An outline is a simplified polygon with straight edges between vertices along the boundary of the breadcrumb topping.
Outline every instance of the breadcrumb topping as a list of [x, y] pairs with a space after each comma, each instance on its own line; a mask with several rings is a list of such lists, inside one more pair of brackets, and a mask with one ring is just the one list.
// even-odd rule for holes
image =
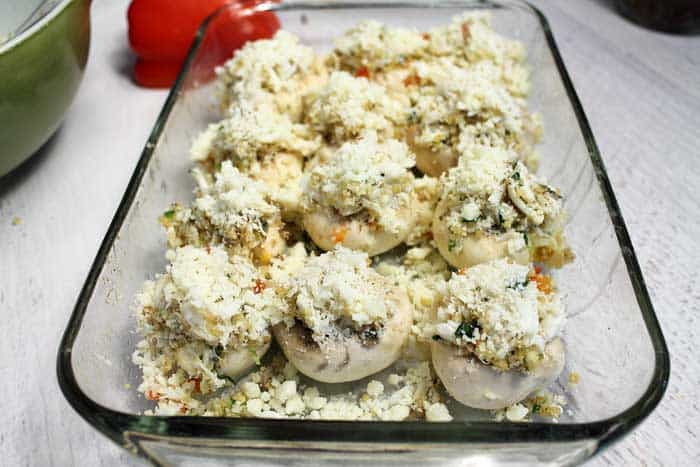
[[[455, 272], [436, 248], [432, 228], [447, 226], [450, 252], [471, 236], [491, 235], [507, 242], [509, 253], [529, 249], [530, 259], [557, 268], [574, 258], [563, 235], [564, 214], [562, 195], [534, 174], [539, 156], [535, 148], [543, 133], [539, 115], [528, 110], [529, 77], [523, 44], [495, 33], [487, 13], [469, 13], [455, 17], [449, 25], [422, 32], [364, 20], [337, 38], [329, 55], [318, 55], [292, 34], [281, 30], [272, 39], [249, 42], [218, 70], [223, 120], [207, 126], [189, 149], [197, 190], [189, 208], [175, 202], [161, 217], [171, 247], [165, 272], [144, 284], [136, 300], [137, 327], [142, 337], [132, 357], [144, 375], [138, 390], [154, 404], [154, 414], [341, 420], [452, 420], [440, 383], [430, 364], [430, 342], [441, 339], [460, 347], [499, 370], [528, 372], [538, 368], [546, 344], [559, 335], [565, 320], [564, 306], [551, 277], [535, 265], [521, 266], [501, 259]], [[389, 368], [352, 384], [352, 391], [342, 393], [302, 376], [281, 352], [268, 352], [272, 325], [302, 323], [316, 342], [360, 332], [377, 336], [398, 310], [397, 294], [409, 299], [414, 319], [400, 358]], [[405, 242], [370, 260], [367, 254], [340, 246], [321, 255], [305, 231], [308, 215], [316, 210], [363, 220], [358, 230], [380, 228]], [[500, 420], [525, 421], [534, 416], [559, 417], [564, 399], [542, 391], [495, 414]], [[440, 154], [442, 177], [421, 176], [416, 167], [432, 154]], [[347, 233], [342, 224], [331, 235], [338, 244]], [[250, 363], [242, 370], [240, 351]]]
[[330, 65], [354, 73], [364, 69], [370, 72], [374, 72], [395, 66], [402, 66], [412, 59], [418, 58], [424, 54], [429, 42], [420, 32], [403, 28], [390, 28], [376, 20], [367, 20], [361, 22], [356, 26], [348, 30], [334, 41], [335, 47], [329, 58]]
[[251, 41], [235, 53], [234, 57], [217, 70], [219, 81], [223, 89], [222, 98], [222, 108], [231, 109], [243, 103], [251, 104], [255, 107], [270, 105], [280, 112], [296, 120], [301, 108], [301, 94], [314, 74], [323, 74], [313, 49], [300, 44], [298, 37], [281, 29], [270, 39]]
[[382, 86], [371, 82], [365, 78], [353, 76], [343, 71], [332, 72], [326, 85], [317, 91], [307, 96], [307, 108], [305, 112], [304, 120], [314, 130], [324, 135], [327, 141], [337, 144], [357, 137], [367, 130], [374, 130], [382, 137], [391, 137], [395, 135], [395, 126], [404, 124], [406, 111], [401, 101], [391, 98]]
[[230, 160], [236, 168], [246, 173], [259, 173], [261, 163], [281, 153], [293, 153], [306, 158], [318, 149], [320, 142], [318, 136], [313, 136], [306, 125], [293, 123], [288, 116], [280, 113], [267, 105], [254, 107], [248, 104], [231, 107], [228, 117], [217, 123], [211, 124], [195, 141], [190, 151], [191, 157], [194, 161], [202, 163], [211, 171], [220, 166], [223, 161]]

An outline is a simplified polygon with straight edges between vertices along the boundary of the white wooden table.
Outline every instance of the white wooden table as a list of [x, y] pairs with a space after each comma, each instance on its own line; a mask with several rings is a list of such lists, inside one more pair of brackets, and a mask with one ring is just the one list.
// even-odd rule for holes
[[[0, 465], [142, 465], [97, 432], [74, 413], [61, 395], [54, 375], [57, 345], [80, 288], [166, 95], [164, 91], [143, 90], [133, 85], [128, 76], [131, 59], [127, 49], [125, 15], [127, 0], [100, 1], [92, 3], [93, 39], [88, 68], [82, 88], [63, 125], [51, 142], [21, 170], [0, 181], [0, 410]], [[535, 2], [547, 15], [597, 139], [626, 220], [672, 355], [672, 377], [662, 405], [633, 433], [589, 464], [700, 465], [700, 359], [694, 345], [700, 337], [700, 293], [695, 276], [700, 269], [700, 198], [695, 194], [700, 180], [700, 37], [670, 36], [647, 31], [620, 18], [606, 0]]]

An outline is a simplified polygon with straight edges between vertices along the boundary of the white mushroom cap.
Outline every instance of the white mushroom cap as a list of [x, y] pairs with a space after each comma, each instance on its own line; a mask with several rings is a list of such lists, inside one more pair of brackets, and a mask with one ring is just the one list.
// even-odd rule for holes
[[[191, 376], [204, 374], [215, 380], [222, 375], [235, 379], [244, 374], [258, 364], [271, 345], [271, 338], [265, 343], [250, 343], [246, 345], [235, 345], [225, 350], [216, 359], [214, 349], [202, 341], [193, 341], [177, 349], [175, 355], [178, 366]], [[208, 365], [212, 360], [216, 361], [216, 365]]]
[[444, 218], [447, 207], [445, 200], [441, 200], [435, 210], [432, 227], [432, 231], [435, 242], [442, 256], [453, 266], [457, 268], [469, 267], [478, 264], [485, 263], [498, 258], [509, 257], [518, 263], [525, 264], [530, 260], [530, 254], [526, 247], [514, 250], [509, 245], [512, 239], [507, 236], [498, 237], [490, 234], [481, 232], [477, 235], [472, 235], [458, 238], [459, 245], [455, 248], [451, 243], [452, 237]]
[[435, 341], [431, 343], [433, 367], [449, 394], [461, 403], [467, 406], [480, 409], [502, 409], [523, 400], [530, 394], [551, 384], [559, 375], [563, 369], [565, 361], [565, 346], [561, 339], [555, 338], [545, 346], [543, 359], [534, 371], [527, 373], [515, 370], [503, 371], [483, 363], [474, 357], [466, 353], [466, 349], [441, 341]]
[[345, 218], [328, 209], [319, 209], [305, 214], [303, 218], [303, 226], [316, 245], [327, 251], [334, 249], [339, 244], [351, 249], [363, 251], [372, 256], [385, 252], [397, 246], [406, 239], [413, 227], [413, 210], [408, 206], [397, 211], [396, 215], [405, 221], [401, 224], [401, 228], [394, 232], [388, 231], [377, 225], [370, 225], [363, 217], [359, 216]]
[[457, 152], [449, 147], [444, 147], [438, 151], [434, 151], [430, 148], [416, 143], [415, 138], [417, 129], [414, 127], [410, 127], [407, 132], [406, 138], [410, 148], [415, 153], [416, 159], [416, 167], [423, 173], [429, 176], [438, 177], [451, 168], [457, 165], [459, 157]]
[[241, 346], [224, 351], [219, 362], [219, 372], [224, 375], [234, 379], [248, 371], [257, 365], [260, 360], [270, 347], [271, 341], [266, 342], [268, 343], [249, 346]]
[[393, 303], [395, 312], [376, 333], [372, 331], [363, 333], [347, 329], [342, 330], [320, 343], [313, 339], [311, 331], [298, 320], [292, 328], [281, 322], [273, 327], [273, 333], [288, 360], [303, 374], [318, 381], [332, 383], [354, 381], [378, 372], [386, 368], [399, 358], [403, 346], [408, 336], [412, 322], [412, 306], [405, 293], [396, 289], [392, 289], [387, 299]]

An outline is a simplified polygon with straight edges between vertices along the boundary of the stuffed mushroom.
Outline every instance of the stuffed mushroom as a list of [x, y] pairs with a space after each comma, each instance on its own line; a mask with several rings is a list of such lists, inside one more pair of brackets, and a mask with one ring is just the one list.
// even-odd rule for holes
[[312, 134], [306, 125], [294, 123], [285, 115], [277, 112], [269, 106], [262, 104], [258, 106], [248, 103], [232, 108], [228, 117], [217, 123], [212, 124], [195, 140], [190, 151], [192, 159], [196, 162], [203, 176], [211, 180], [216, 172], [220, 169], [225, 161], [230, 161], [233, 166], [243, 174], [266, 184], [274, 202], [281, 207], [283, 217], [292, 218], [296, 214], [300, 192], [299, 184], [302, 174], [304, 159], [312, 155], [320, 147], [320, 138]]
[[160, 218], [161, 224], [166, 228], [169, 246], [175, 248], [186, 245], [201, 247], [216, 245], [223, 245], [230, 254], [249, 256], [261, 265], [269, 264], [271, 259], [282, 253], [286, 245], [283, 235], [284, 225], [281, 218], [280, 210], [272, 201], [272, 197], [267, 186], [242, 174], [228, 161], [223, 161], [220, 171], [216, 173], [214, 184], [198, 169], [194, 169], [193, 173], [198, 184], [197, 197], [190, 208], [184, 208], [178, 204], [173, 204]]
[[551, 266], [559, 267], [572, 260], [573, 256], [564, 238], [564, 227], [565, 213], [559, 192], [531, 174], [522, 162], [518, 161], [511, 150], [481, 147], [475, 148], [461, 159], [458, 166], [450, 170], [442, 180], [443, 188], [433, 219], [433, 234], [437, 245], [444, 258], [457, 268], [467, 267], [499, 258], [507, 257], [524, 264], [533, 261], [544, 262]]
[[371, 256], [384, 252], [398, 245], [406, 239], [414, 224], [414, 205], [418, 202], [414, 188], [414, 177], [410, 169], [414, 164], [414, 158], [405, 144], [395, 140], [379, 142], [375, 132], [367, 132], [359, 141], [344, 143], [327, 161], [312, 168], [307, 174], [303, 182], [303, 227], [317, 246], [325, 250], [330, 250], [339, 245], [366, 252]]
[[392, 364], [397, 359], [408, 336], [412, 321], [412, 306], [406, 294], [368, 266], [368, 255], [339, 247], [332, 251], [308, 259], [303, 268], [294, 275], [286, 286], [286, 319], [273, 328], [274, 335], [288, 360], [302, 373], [318, 381], [330, 383], [354, 381], [378, 372]]
[[214, 380], [217, 375], [236, 378], [258, 363], [271, 344], [271, 326], [281, 320], [279, 300], [273, 288], [268, 288], [263, 277], [246, 257], [230, 255], [221, 246], [199, 247], [189, 245], [169, 251], [168, 256], [171, 262], [166, 272], [153, 282], [148, 282], [141, 296], [141, 305], [139, 313], [144, 319], [157, 315], [164, 309], [170, 316], [168, 324], [178, 366], [194, 378], [204, 375]]
[[519, 158], [527, 162], [535, 159], [533, 146], [540, 138], [539, 118], [527, 112], [524, 99], [510, 92], [503, 85], [495, 85], [501, 78], [500, 70], [496, 65], [485, 61], [480, 61], [466, 68], [455, 65], [453, 57], [442, 57], [432, 60], [415, 62], [412, 66], [413, 71], [409, 78], [417, 85], [407, 88], [412, 105], [409, 111], [409, 127], [406, 133], [407, 141], [416, 155], [416, 165], [424, 174], [436, 177], [457, 165], [458, 161], [474, 146], [512, 147]]
[[565, 360], [565, 347], [559, 336], [565, 321], [564, 308], [549, 276], [544, 275], [535, 268], [512, 263], [504, 258], [492, 262], [475, 266], [453, 276], [448, 283], [446, 296], [436, 312], [433, 341], [431, 345], [433, 366], [446, 389], [456, 400], [468, 406], [481, 409], [501, 409], [525, 399], [529, 394], [552, 383], [562, 371]]

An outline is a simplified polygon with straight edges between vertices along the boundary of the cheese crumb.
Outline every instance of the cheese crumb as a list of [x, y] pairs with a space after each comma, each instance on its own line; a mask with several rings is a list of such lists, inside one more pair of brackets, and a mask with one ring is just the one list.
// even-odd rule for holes
[[575, 385], [579, 383], [580, 381], [580, 374], [577, 372], [570, 372], [569, 375], [568, 380], [570, 385]]
[[261, 393], [259, 385], [253, 382], [246, 382], [242, 384], [242, 389], [245, 395], [250, 399], [260, 398]]
[[375, 397], [376, 397], [380, 395], [384, 392], [384, 387], [382, 383], [378, 381], [374, 380], [369, 382], [367, 386], [366, 391], [370, 396]]
[[510, 421], [523, 421], [528, 413], [528, 409], [523, 405], [518, 403], [508, 407], [505, 413], [506, 418]]
[[388, 383], [393, 386], [398, 386], [401, 380], [401, 378], [399, 375], [395, 374], [391, 374], [388, 378]]
[[425, 410], [426, 420], [435, 422], [446, 421], [450, 421], [453, 419], [448, 410], [445, 404], [441, 403], [429, 404]]

